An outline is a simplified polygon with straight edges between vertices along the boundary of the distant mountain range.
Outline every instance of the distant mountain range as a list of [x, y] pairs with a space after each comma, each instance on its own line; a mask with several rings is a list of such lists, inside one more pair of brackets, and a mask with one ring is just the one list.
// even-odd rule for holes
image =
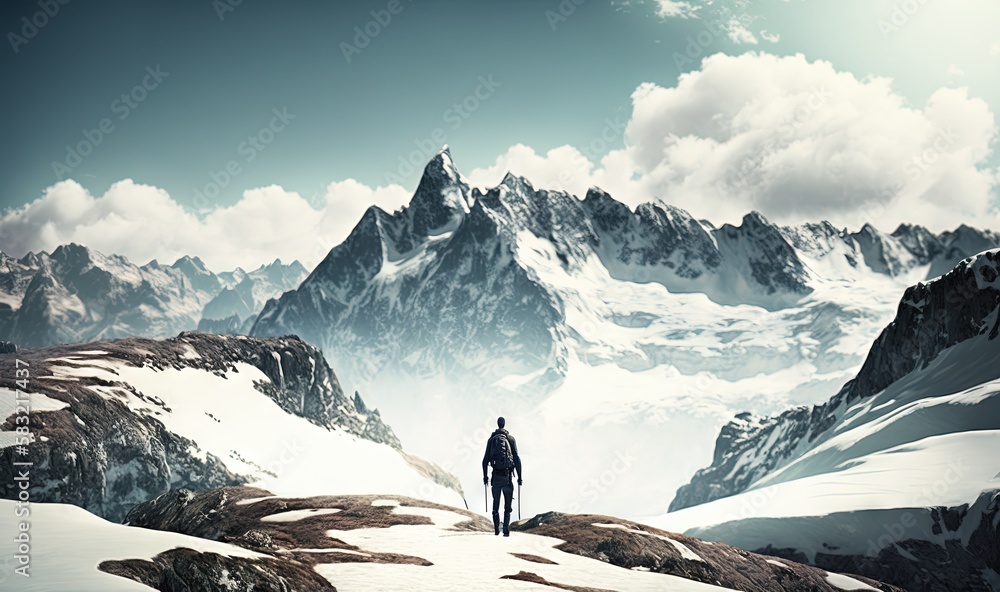
[[81, 245], [69, 244], [58, 247], [51, 253], [30, 253], [17, 260], [0, 253], [0, 339], [16, 342], [24, 348], [135, 336], [166, 337], [200, 326], [210, 329], [230, 329], [251, 322], [266, 300], [296, 286], [308, 273], [300, 263], [284, 264], [279, 260], [250, 272], [239, 269], [218, 275], [209, 271], [199, 258], [184, 256], [168, 267], [154, 260], [140, 267], [118, 255], [105, 255]]

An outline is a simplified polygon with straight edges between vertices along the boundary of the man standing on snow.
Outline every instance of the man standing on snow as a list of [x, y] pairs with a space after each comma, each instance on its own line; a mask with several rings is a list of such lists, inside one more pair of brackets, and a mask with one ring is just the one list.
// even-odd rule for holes
[[492, 466], [492, 491], [493, 501], [492, 512], [495, 534], [500, 535], [499, 503], [502, 494], [504, 498], [503, 536], [508, 537], [514, 490], [513, 481], [513, 473], [516, 469], [518, 486], [522, 485], [522, 470], [515, 439], [505, 429], [505, 420], [502, 416], [497, 419], [498, 428], [491, 435], [488, 441], [482, 463], [484, 485], [491, 482], [487, 476], [487, 466]]

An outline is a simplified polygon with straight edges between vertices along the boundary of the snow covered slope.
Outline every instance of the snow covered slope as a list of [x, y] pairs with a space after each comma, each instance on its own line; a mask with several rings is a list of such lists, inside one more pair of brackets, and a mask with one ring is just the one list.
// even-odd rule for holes
[[739, 225], [718, 227], [659, 201], [631, 209], [596, 188], [583, 198], [533, 187], [528, 180], [511, 175], [486, 192], [468, 188], [445, 149], [429, 163], [410, 206], [393, 214], [370, 208], [345, 242], [332, 250], [300, 287], [267, 304], [251, 331], [257, 336], [296, 334], [321, 349], [349, 388], [358, 388], [378, 404], [408, 447], [448, 465], [471, 489], [478, 483], [478, 461], [495, 417], [505, 415], [530, 462], [533, 510], [586, 510], [622, 515], [653, 514], [695, 470], [711, 462], [713, 436], [737, 412], [778, 413], [791, 405], [820, 403], [857, 373], [868, 345], [891, 318], [900, 291], [975, 239], [997, 246], [996, 234], [965, 229], [937, 236], [919, 227], [901, 227], [890, 236], [868, 226], [854, 234], [823, 223], [784, 229], [751, 212]]
[[258, 312], [266, 300], [296, 286], [307, 273], [297, 261], [287, 266], [278, 261], [249, 273], [242, 270], [216, 275], [208, 270], [198, 257], [182, 257], [169, 267], [154, 261], [140, 267], [117, 255], [107, 256], [81, 245], [69, 244], [57, 248], [51, 253], [29, 254], [16, 260], [0, 252], [0, 339], [13, 341], [25, 348], [135, 336], [164, 337], [195, 328], [202, 317], [218, 319], [238, 314], [243, 321]]
[[724, 429], [717, 443], [714, 462], [677, 493], [671, 512], [653, 521], [656, 525], [751, 549], [766, 549], [832, 569], [851, 564], [854, 571], [911, 589], [988, 590], [1000, 583], [1000, 461], [994, 451], [1000, 449], [1000, 250], [990, 250], [965, 260], [942, 277], [914, 286], [904, 294], [895, 318], [877, 339], [857, 377], [828, 402], [815, 407], [794, 409], [772, 419], [743, 415]]
[[[166, 341], [134, 339], [69, 347], [26, 350], [15, 355], [30, 364], [33, 405], [31, 429], [37, 439], [29, 448], [34, 467], [31, 493], [34, 500], [75, 503], [107, 518], [120, 519], [128, 509], [175, 486], [201, 489], [241, 483], [256, 483], [286, 494], [388, 492], [462, 504], [462, 495], [455, 479], [432, 464], [400, 450], [398, 441], [376, 411], [369, 411], [358, 394], [349, 399], [319, 352], [296, 338], [257, 339], [188, 333]], [[16, 499], [12, 460], [19, 460], [12, 439], [5, 434], [0, 451], [3, 498]], [[15, 386], [13, 375], [0, 378], [0, 401], [13, 402]], [[15, 406], [3, 404], [4, 430], [13, 431]]]
[[[275, 583], [285, 570], [266, 555], [233, 545], [175, 533], [135, 528], [108, 522], [72, 504], [30, 504], [30, 515], [22, 518], [31, 525], [28, 534], [28, 553], [18, 553], [17, 546], [7, 535], [0, 545], [4, 554], [0, 566], [0, 589], [30, 592], [51, 592], [57, 590], [70, 590], [81, 592], [145, 591], [152, 589], [138, 582], [108, 573], [99, 568], [103, 562], [131, 559], [149, 559], [177, 548], [190, 550], [188, 561], [209, 558], [236, 574], [237, 568], [252, 565], [259, 584]], [[15, 501], [0, 500], [0, 529], [5, 533], [17, 533], [22, 520], [15, 516]], [[20, 554], [30, 559], [22, 573], [14, 571], [25, 566], [14, 557]], [[226, 571], [205, 572], [220, 579]], [[308, 580], [299, 579], [298, 585]]]

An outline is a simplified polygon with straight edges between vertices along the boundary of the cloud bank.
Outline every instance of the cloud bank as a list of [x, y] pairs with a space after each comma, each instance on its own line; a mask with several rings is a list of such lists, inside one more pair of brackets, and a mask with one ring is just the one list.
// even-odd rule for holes
[[0, 218], [0, 250], [18, 257], [29, 251], [50, 251], [60, 244], [77, 242], [107, 253], [121, 254], [140, 264], [156, 259], [169, 263], [184, 255], [198, 255], [216, 272], [241, 266], [248, 269], [277, 258], [287, 262], [297, 259], [311, 269], [335, 246], [341, 242], [371, 204], [393, 211], [408, 202], [409, 192], [399, 186], [371, 188], [352, 179], [333, 183], [311, 203], [297, 193], [273, 185], [245, 191], [241, 200], [232, 206], [216, 209], [203, 216], [198, 216], [169, 196], [164, 190], [127, 179], [113, 184], [104, 195], [95, 197], [74, 180], [62, 181], [47, 189], [42, 197]]
[[781, 223], [797, 223], [822, 219], [853, 228], [869, 221], [890, 230], [903, 221], [941, 229], [964, 223], [995, 225], [998, 219], [992, 205], [999, 172], [985, 167], [997, 130], [994, 116], [984, 101], [969, 96], [965, 88], [937, 90], [922, 108], [913, 106], [892, 90], [891, 80], [884, 78], [859, 79], [823, 61], [810, 62], [800, 55], [780, 57], [764, 53], [749, 53], [734, 57], [719, 53], [704, 60], [701, 69], [681, 76], [675, 88], [643, 83], [632, 95], [633, 112], [624, 133], [625, 148], [611, 151], [596, 164], [572, 147], [559, 148], [542, 155], [525, 146], [512, 147], [491, 166], [471, 171], [474, 184], [490, 186], [508, 169], [532, 179], [538, 184], [581, 194], [596, 184], [632, 206], [656, 197], [714, 221], [734, 221], [754, 209]]
[[[484, 188], [497, 184], [508, 170], [528, 178], [536, 187], [560, 189], [582, 196], [590, 186], [600, 186], [630, 206], [658, 198], [718, 223], [737, 220], [754, 209], [775, 221], [790, 224], [824, 219], [854, 229], [869, 221], [889, 231], [901, 222], [920, 223], [938, 231], [964, 223], [996, 228], [995, 192], [1000, 173], [985, 166], [998, 132], [994, 116], [984, 101], [970, 96], [965, 88], [941, 88], [922, 106], [911, 105], [893, 89], [889, 78], [860, 78], [837, 70], [828, 62], [750, 52], [740, 56], [717, 54], [704, 60], [700, 69], [681, 76], [674, 88], [642, 83], [632, 94], [632, 118], [618, 122], [611, 120], [589, 146], [564, 146], [542, 153], [522, 144], [510, 147], [490, 165], [467, 172], [470, 183]], [[160, 189], [126, 180], [113, 184], [104, 195], [94, 196], [72, 179], [51, 186], [36, 201], [0, 216], [0, 249], [14, 257], [74, 241], [142, 263], [156, 258], [166, 262], [185, 254], [198, 255], [215, 270], [254, 266], [278, 257], [313, 266], [351, 230], [372, 203], [392, 212], [406, 203], [411, 193], [397, 185], [373, 188], [351, 179], [330, 184], [322, 195], [308, 199], [277, 186], [247, 190], [238, 203], [197, 216]], [[605, 145], [623, 145], [597, 158]]]

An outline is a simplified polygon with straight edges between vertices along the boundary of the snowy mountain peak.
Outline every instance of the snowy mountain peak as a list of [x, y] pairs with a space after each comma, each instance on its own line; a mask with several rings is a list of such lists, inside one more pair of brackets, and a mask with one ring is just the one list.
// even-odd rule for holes
[[770, 222], [758, 211], [751, 211], [742, 218], [742, 226], [748, 229], [760, 228], [765, 227], [771, 228], [772, 226]]
[[499, 185], [507, 188], [513, 192], [522, 192], [526, 190], [530, 191], [534, 189], [530, 182], [523, 176], [516, 175], [509, 170], [504, 176]]
[[473, 202], [470, 188], [456, 168], [446, 146], [427, 164], [417, 188], [409, 204], [404, 210], [406, 220], [395, 219], [396, 224], [405, 224], [406, 228], [397, 230], [396, 234], [401, 243], [401, 248], [404, 252], [424, 238], [453, 230], [469, 210]]
[[198, 256], [192, 256], [184, 255], [176, 260], [171, 266], [184, 271], [192, 271], [200, 274], [209, 272], [203, 261]]

